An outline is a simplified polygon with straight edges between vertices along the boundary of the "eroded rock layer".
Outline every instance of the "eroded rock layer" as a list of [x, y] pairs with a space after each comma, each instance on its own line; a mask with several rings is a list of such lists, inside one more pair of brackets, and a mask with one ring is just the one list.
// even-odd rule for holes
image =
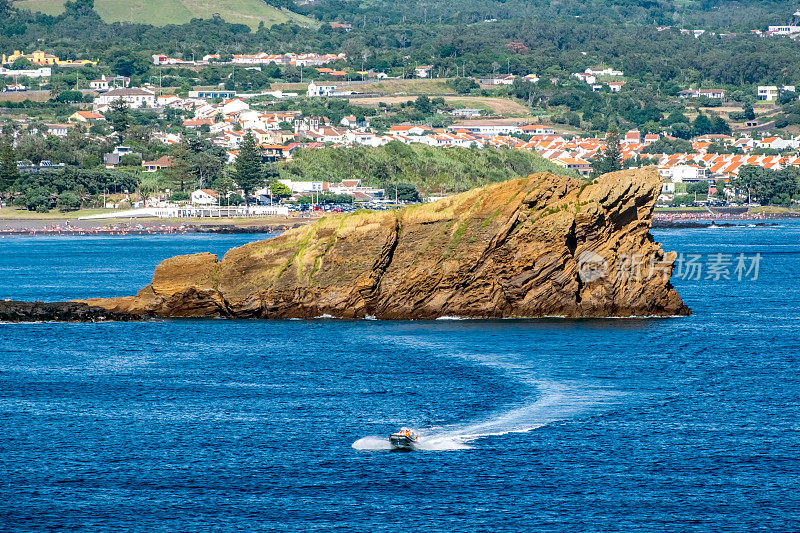
[[486, 186], [433, 203], [387, 212], [362, 212], [330, 216], [276, 237], [230, 250], [220, 262], [214, 254], [179, 255], [158, 265], [151, 283], [133, 297], [87, 300], [87, 304], [121, 314], [170, 317], [310, 318], [325, 315], [344, 318], [421, 319], [448, 316], [473, 317], [588, 317], [689, 314], [689, 310], [669, 282], [675, 253], [664, 253], [649, 233], [653, 207], [662, 182], [655, 170], [647, 169], [606, 174], [593, 184], [545, 173]]

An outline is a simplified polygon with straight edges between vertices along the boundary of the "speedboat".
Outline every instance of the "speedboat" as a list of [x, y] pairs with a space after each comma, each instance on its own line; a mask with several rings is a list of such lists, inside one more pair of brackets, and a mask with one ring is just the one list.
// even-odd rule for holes
[[393, 433], [388, 437], [393, 451], [412, 451], [418, 440], [418, 436], [409, 428], [401, 428], [398, 432]]

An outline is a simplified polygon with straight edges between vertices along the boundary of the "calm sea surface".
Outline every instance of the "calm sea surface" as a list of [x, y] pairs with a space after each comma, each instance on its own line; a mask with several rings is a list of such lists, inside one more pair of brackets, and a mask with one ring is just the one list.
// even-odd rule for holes
[[[658, 241], [705, 267], [699, 279], [673, 279], [694, 315], [687, 318], [592, 320], [384, 322], [180, 320], [97, 324], [0, 324], [0, 530], [206, 531], [211, 530], [318, 531], [666, 531], [799, 531], [800, 522], [800, 223], [780, 222], [781, 227], [656, 231]], [[131, 237], [6, 237], [0, 240], [0, 298], [54, 300], [131, 294], [148, 283], [158, 261], [181, 252], [223, 251], [263, 235], [175, 235]], [[419, 429], [424, 451], [404, 454], [386, 452], [385, 436], [404, 424]], [[747, 268], [760, 252], [759, 272], [735, 271], [739, 254], [745, 254]], [[730, 265], [710, 259], [716, 253], [731, 254]]]

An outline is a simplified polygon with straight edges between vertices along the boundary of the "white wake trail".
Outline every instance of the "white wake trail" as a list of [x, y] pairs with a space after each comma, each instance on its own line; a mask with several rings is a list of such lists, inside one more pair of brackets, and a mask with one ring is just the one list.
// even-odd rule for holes
[[[531, 387], [534, 392], [529, 401], [505, 411], [490, 415], [486, 419], [438, 427], [415, 428], [419, 438], [416, 448], [423, 451], [439, 451], [471, 449], [470, 443], [481, 438], [516, 433], [526, 433], [556, 422], [582, 416], [589, 416], [612, 404], [621, 396], [620, 392], [578, 381], [557, 381], [537, 379], [533, 376], [530, 368], [520, 362], [514, 354], [501, 355], [454, 352], [434, 343], [430, 343], [438, 355], [444, 354], [496, 369]], [[385, 451], [391, 449], [387, 436], [372, 436], [357, 439], [351, 447], [361, 450]], [[416, 348], [420, 347], [418, 339], [414, 339]]]

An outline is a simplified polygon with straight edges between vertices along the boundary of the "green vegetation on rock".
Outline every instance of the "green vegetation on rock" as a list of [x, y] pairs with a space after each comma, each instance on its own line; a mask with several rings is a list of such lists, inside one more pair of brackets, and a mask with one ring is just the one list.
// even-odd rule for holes
[[477, 186], [544, 171], [577, 177], [575, 173], [553, 164], [534, 153], [518, 150], [479, 148], [438, 148], [420, 144], [407, 145], [395, 141], [381, 147], [330, 148], [310, 150], [298, 149], [295, 157], [280, 168], [281, 177], [297, 180], [338, 182], [342, 179], [360, 179], [364, 185], [387, 187], [387, 193], [392, 197], [395, 184], [403, 183], [412, 184], [420, 190], [429, 193], [466, 191]]

